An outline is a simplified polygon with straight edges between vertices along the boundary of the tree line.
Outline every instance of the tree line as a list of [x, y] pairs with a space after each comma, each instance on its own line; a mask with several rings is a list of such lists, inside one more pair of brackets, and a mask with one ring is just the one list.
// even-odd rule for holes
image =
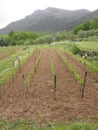
[[7, 46], [12, 45], [13, 46], [17, 45], [32, 44], [34, 40], [38, 38], [39, 37], [41, 36], [37, 33], [33, 32], [14, 32], [13, 30], [9, 32], [9, 34], [1, 36], [0, 39], [0, 46]]
[[10, 34], [0, 36], [0, 46], [7, 46], [12, 45], [10, 46], [20, 45], [24, 45], [41, 44], [51, 44], [53, 42], [57, 42], [67, 40], [75, 41], [78, 40], [78, 41], [80, 40], [84, 40], [84, 38], [90, 38], [88, 37], [98, 36], [98, 16], [95, 16], [92, 20], [85, 22], [76, 26], [73, 30], [69, 31], [58, 32], [46, 33], [29, 32], [14, 32], [13, 30], [8, 33]]
[[84, 22], [84, 23], [78, 25], [73, 29], [73, 33], [76, 34], [81, 30], [86, 31], [90, 30], [94, 30], [98, 29], [98, 16], [95, 16], [92, 20]]

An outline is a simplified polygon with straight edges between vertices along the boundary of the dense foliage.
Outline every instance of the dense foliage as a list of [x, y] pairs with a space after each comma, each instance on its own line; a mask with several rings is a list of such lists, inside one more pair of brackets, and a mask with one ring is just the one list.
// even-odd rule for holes
[[[33, 44], [33, 41], [39, 37], [40, 35], [38, 33], [32, 32], [19, 32], [9, 31], [11, 32], [7, 35], [5, 35], [1, 36], [2, 41], [0, 43], [2, 44], [0, 44], [1, 46], [3, 43], [4, 47], [7, 43], [7, 45], [20, 45], [29, 44]], [[6, 44], [5, 43], [6, 41]]]
[[96, 16], [90, 21], [88, 21], [78, 25], [73, 29], [73, 33], [76, 34], [81, 30], [88, 31], [86, 30], [98, 29], [98, 16]]
[[6, 40], [2, 38], [0, 38], [0, 46], [8, 46], [8, 44]]

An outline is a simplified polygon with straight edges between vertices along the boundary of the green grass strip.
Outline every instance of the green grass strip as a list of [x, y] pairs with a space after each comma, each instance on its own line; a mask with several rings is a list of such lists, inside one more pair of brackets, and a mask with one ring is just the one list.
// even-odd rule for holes
[[42, 56], [41, 51], [34, 64], [33, 70], [32, 68], [28, 75], [26, 79], [26, 86], [29, 86], [30, 82], [30, 79], [34, 76], [35, 72], [35, 71], [37, 68], [39, 64], [40, 60]]
[[18, 120], [20, 119], [17, 120], [12, 123], [8, 123], [8, 122], [4, 120], [0, 120], [0, 130], [97, 130], [98, 128], [98, 121], [96, 122], [91, 122], [93, 123], [87, 122], [77, 122], [69, 124], [65, 123], [51, 124], [47, 125], [47, 127], [39, 127], [36, 122], [32, 121], [29, 121], [25, 119], [26, 120]]

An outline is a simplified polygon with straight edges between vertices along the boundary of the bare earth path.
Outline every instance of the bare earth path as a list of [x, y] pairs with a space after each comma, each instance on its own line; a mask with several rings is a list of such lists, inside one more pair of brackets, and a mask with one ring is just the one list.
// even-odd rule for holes
[[[71, 120], [73, 118], [78, 118], [82, 117], [86, 119], [93, 116], [93, 117], [98, 116], [98, 104], [97, 100], [98, 90], [94, 96], [94, 94], [95, 90], [91, 89], [89, 89], [86, 93], [86, 98], [82, 99], [80, 93], [80, 87], [76, 82], [76, 81], [71, 73], [58, 55], [55, 49], [43, 49], [41, 50], [42, 56], [39, 65], [36, 72], [34, 76], [31, 80], [31, 84], [29, 87], [29, 92], [26, 98], [23, 97], [22, 92], [22, 82], [20, 79], [22, 74], [27, 75], [32, 67], [33, 67], [34, 61], [34, 56], [28, 61], [27, 65], [22, 67], [21, 70], [21, 74], [17, 73], [14, 85], [16, 86], [11, 85], [9, 89], [7, 86], [8, 91], [5, 96], [0, 100], [0, 118], [4, 118], [8, 119], [12, 121], [16, 119], [22, 119], [26, 118], [30, 120], [34, 120], [40, 123], [53, 122], [58, 122]], [[57, 85], [56, 100], [54, 100], [53, 94], [52, 77], [50, 63], [50, 54], [51, 54], [54, 64], [55, 73], [57, 77]], [[38, 55], [38, 49], [34, 55]]]

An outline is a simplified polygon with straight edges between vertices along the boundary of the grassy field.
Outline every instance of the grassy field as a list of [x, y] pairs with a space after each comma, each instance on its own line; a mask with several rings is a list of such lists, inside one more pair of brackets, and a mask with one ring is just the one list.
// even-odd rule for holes
[[0, 47], [0, 60], [2, 60], [14, 54], [19, 53], [22, 49], [24, 47], [20, 46], [18, 46], [12, 47], [14, 46], [11, 46], [7, 47]]
[[98, 128], [98, 122], [89, 123], [85, 122], [66, 123], [50, 124], [52, 123], [47, 124], [47, 126], [43, 126], [45, 127], [41, 126], [39, 128], [39, 125], [32, 121], [24, 120], [20, 121], [22, 120], [17, 120], [13, 123], [9, 123], [4, 120], [1, 120], [0, 123], [0, 130], [7, 130], [5, 129], [10, 130], [97, 130]]
[[86, 50], [84, 49], [88, 50], [97, 51], [98, 53], [98, 42], [90, 41], [84, 41], [82, 42], [77, 42], [77, 46], [80, 48]]

